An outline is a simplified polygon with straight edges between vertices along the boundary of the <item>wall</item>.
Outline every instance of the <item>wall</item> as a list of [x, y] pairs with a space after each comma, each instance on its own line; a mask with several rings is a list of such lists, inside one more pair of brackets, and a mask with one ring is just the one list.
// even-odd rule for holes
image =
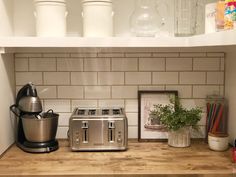
[[0, 141], [0, 154], [2, 154], [14, 141], [14, 117], [10, 115], [9, 106], [13, 104], [14, 102], [15, 89], [14, 70], [14, 59], [12, 54], [9, 54], [5, 55], [0, 55], [0, 81], [1, 85], [0, 90], [0, 133], [1, 136]]
[[230, 141], [233, 145], [235, 138], [236, 140], [236, 131], [235, 127], [236, 123], [236, 116], [235, 118], [236, 112], [236, 108], [235, 110], [236, 104], [236, 82], [235, 75], [236, 77], [236, 72], [235, 68], [236, 64], [235, 55], [236, 57], [235, 47], [231, 47], [227, 52], [226, 67], [226, 83], [225, 87], [226, 93], [226, 97], [228, 101], [229, 108], [229, 112], [228, 119], [229, 117], [228, 126], [230, 138]]
[[[51, 52], [47, 49], [44, 51], [33, 53], [15, 53], [15, 72], [17, 91], [23, 85], [30, 81], [34, 82], [37, 86], [39, 95], [43, 100], [45, 111], [51, 108], [60, 113], [59, 127], [57, 136], [65, 139], [68, 128], [68, 121], [72, 111], [76, 106], [85, 107], [120, 106], [125, 108], [127, 114], [129, 126], [129, 138], [137, 138], [138, 115], [137, 90], [178, 90], [183, 104], [187, 107], [191, 107], [197, 105], [205, 108], [205, 98], [207, 94], [219, 94], [224, 95], [224, 53], [204, 52], [173, 52], [159, 52], [153, 49], [143, 49], [143, 53], [138, 49], [128, 49], [112, 50], [106, 49], [102, 50], [98, 49], [93, 49], [62, 53], [58, 52]], [[201, 125], [201, 133], [194, 133], [193, 137], [204, 137], [205, 113], [203, 117], [199, 124]]]
[[1, 0], [0, 3], [0, 36], [9, 36], [13, 35], [13, 1], [11, 0]]

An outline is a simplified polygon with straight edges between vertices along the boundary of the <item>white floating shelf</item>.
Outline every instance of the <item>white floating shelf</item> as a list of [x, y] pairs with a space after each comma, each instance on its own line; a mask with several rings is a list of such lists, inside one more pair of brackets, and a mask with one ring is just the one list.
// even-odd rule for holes
[[201, 35], [197, 35], [192, 37], [157, 37], [153, 38], [145, 37], [121, 37], [99, 38], [94, 38], [72, 37], [13, 37], [0, 37], [0, 47], [4, 48], [27, 47], [188, 47], [217, 46], [221, 46], [236, 45], [236, 30], [229, 30], [231, 31], [226, 31], [208, 34]]

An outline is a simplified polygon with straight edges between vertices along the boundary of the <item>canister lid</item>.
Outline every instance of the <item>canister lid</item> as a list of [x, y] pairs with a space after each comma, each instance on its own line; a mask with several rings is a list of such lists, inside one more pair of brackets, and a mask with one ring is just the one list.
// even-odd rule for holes
[[35, 3], [46, 2], [52, 2], [61, 3], [65, 3], [66, 0], [34, 0]]
[[103, 2], [112, 3], [112, 0], [82, 0], [82, 3], [93, 2]]

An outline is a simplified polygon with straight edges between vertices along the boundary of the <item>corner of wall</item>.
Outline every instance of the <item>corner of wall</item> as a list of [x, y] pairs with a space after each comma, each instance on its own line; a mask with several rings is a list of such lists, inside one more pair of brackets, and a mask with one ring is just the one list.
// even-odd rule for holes
[[236, 123], [236, 108], [235, 110], [236, 104], [236, 78], [235, 80], [236, 72], [235, 68], [236, 64], [236, 54], [235, 47], [231, 47], [226, 54], [226, 72], [225, 93], [227, 94], [225, 94], [228, 101], [229, 108], [228, 109], [228, 130], [230, 138], [230, 143], [232, 144], [234, 143], [234, 139], [236, 139], [236, 131], [235, 127]]
[[0, 81], [1, 85], [0, 90], [0, 132], [1, 136], [0, 141], [0, 154], [2, 154], [13, 142], [14, 144], [14, 118], [10, 113], [9, 106], [14, 103], [15, 91], [14, 67], [14, 59], [13, 54], [8, 54], [4, 55], [0, 55]]
[[12, 36], [13, 34], [13, 0], [3, 0], [1, 1], [0, 2], [0, 27], [1, 25], [0, 32], [0, 36]]

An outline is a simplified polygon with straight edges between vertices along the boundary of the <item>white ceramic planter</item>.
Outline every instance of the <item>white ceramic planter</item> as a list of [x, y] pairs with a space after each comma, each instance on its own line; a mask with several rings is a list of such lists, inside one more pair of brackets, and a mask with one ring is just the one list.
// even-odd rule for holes
[[191, 139], [190, 132], [190, 127], [185, 127], [187, 128], [182, 128], [176, 131], [169, 131], [168, 134], [168, 145], [174, 147], [186, 147], [190, 146]]

